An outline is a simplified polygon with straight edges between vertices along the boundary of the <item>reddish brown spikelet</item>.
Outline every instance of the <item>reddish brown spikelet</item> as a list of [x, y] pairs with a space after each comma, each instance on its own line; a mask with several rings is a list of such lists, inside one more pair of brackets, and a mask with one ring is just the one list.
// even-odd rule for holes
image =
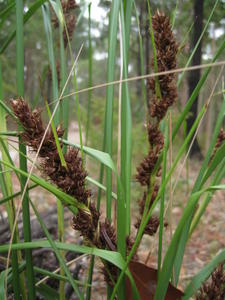
[[[91, 195], [90, 191], [85, 188], [85, 180], [87, 173], [83, 168], [82, 161], [78, 149], [69, 148], [64, 156], [67, 167], [62, 166], [55, 142], [53, 134], [51, 130], [49, 130], [40, 149], [39, 155], [42, 159], [42, 167], [45, 174], [62, 190], [66, 193], [74, 197], [80, 202], [87, 206], [83, 209], [79, 208], [77, 213], [73, 218], [73, 229], [78, 230], [87, 242], [100, 248], [116, 251], [117, 249], [116, 235], [115, 230], [111, 224], [105, 220], [105, 222], [99, 222], [99, 218], [100, 214], [93, 203], [88, 199]], [[37, 151], [43, 138], [45, 130], [41, 118], [39, 110], [32, 111], [26, 102], [21, 97], [19, 99], [12, 101], [12, 108], [15, 114], [18, 118], [23, 126], [24, 132], [22, 136], [24, 143], [29, 146], [35, 151]], [[116, 280], [117, 276], [117, 268], [111, 264], [107, 263], [104, 270], [105, 277], [111, 285]], [[58, 136], [62, 138], [63, 132], [60, 126], [57, 129]], [[112, 277], [109, 276], [109, 271], [112, 275]]]
[[[67, 167], [62, 166], [55, 142], [54, 136], [51, 129], [48, 131], [40, 149], [39, 155], [43, 158], [42, 163], [43, 170], [49, 177], [61, 190], [74, 197], [79, 201], [87, 205], [87, 200], [90, 195], [90, 191], [85, 189], [85, 179], [87, 175], [86, 171], [83, 168], [81, 158], [80, 158], [78, 149], [69, 149], [65, 155], [65, 159]], [[24, 129], [22, 136], [23, 141], [35, 151], [37, 151], [43, 138], [45, 132], [41, 118], [40, 110], [35, 110], [32, 112], [27, 103], [21, 98], [12, 101], [12, 108], [15, 114], [19, 119]], [[58, 137], [62, 137], [64, 132], [59, 125], [57, 129]]]
[[[171, 70], [176, 68], [176, 58], [178, 47], [172, 32], [169, 19], [165, 14], [157, 12], [152, 18], [152, 22], [154, 31], [154, 37], [156, 46], [158, 71], [161, 72]], [[175, 74], [169, 74], [158, 77], [162, 99], [158, 99], [155, 94], [155, 80], [151, 78], [148, 81], [148, 87], [152, 92], [152, 97], [150, 100], [150, 113], [152, 117], [156, 117], [160, 121], [164, 117], [168, 109], [175, 101], [177, 97], [177, 91], [175, 81]]]
[[104, 268], [102, 268], [102, 273], [104, 274], [104, 278], [108, 285], [112, 287], [114, 287], [115, 284], [117, 280], [118, 273], [118, 269], [115, 265], [108, 263], [104, 265]]
[[67, 36], [66, 30], [64, 28], [63, 34], [64, 42], [64, 46], [66, 47], [68, 43], [68, 39], [69, 37], [69, 41], [73, 40], [72, 39], [73, 33], [75, 29], [76, 23], [76, 16], [73, 14], [69, 15], [68, 15], [66, 19], [66, 23], [68, 35], [68, 37]]
[[151, 149], [150, 149], [148, 154], [141, 163], [139, 167], [137, 168], [138, 174], [137, 172], [136, 178], [142, 186], [149, 186], [150, 181], [150, 177], [153, 171], [158, 158], [158, 153]]
[[[75, 9], [79, 7], [75, 0], [69, 0], [67, 1], [61, 0], [61, 3], [65, 21], [66, 25], [66, 27], [63, 31], [64, 47], [66, 47], [68, 43], [68, 38], [70, 42], [72, 39], [73, 33], [75, 29], [76, 23], [76, 16], [74, 13], [74, 9]], [[53, 11], [54, 16], [52, 19], [52, 20], [53, 25], [56, 29], [59, 25], [58, 19], [54, 12]], [[68, 36], [67, 38], [67, 33], [68, 31]], [[66, 33], [66, 29], [67, 27], [67, 32]]]
[[70, 148], [67, 152], [64, 157], [66, 162], [67, 168], [61, 165], [61, 162], [58, 153], [50, 156], [44, 161], [43, 166], [44, 171], [58, 187], [68, 194], [74, 197], [79, 201], [87, 205], [87, 198], [91, 195], [90, 191], [85, 189], [85, 180], [87, 173], [83, 168], [81, 159], [79, 155], [79, 149]]
[[[147, 127], [148, 133], [148, 138], [150, 146], [156, 150], [150, 150], [147, 157], [143, 161], [138, 169], [137, 180], [143, 185], [149, 185], [149, 178], [158, 158], [159, 154], [163, 147], [164, 143], [164, 139], [159, 127], [159, 123], [165, 115], [169, 107], [173, 104], [177, 97], [177, 94], [174, 74], [167, 74], [169, 75], [159, 76], [160, 91], [163, 99], [159, 99], [156, 95], [155, 88], [155, 80], [151, 78], [148, 81], [148, 87], [151, 91], [152, 94], [150, 98], [150, 111], [149, 113], [152, 118], [156, 118], [156, 123], [154, 124], [149, 120]], [[169, 19], [168, 17], [161, 13], [157, 12], [152, 18], [157, 55], [157, 60], [159, 72], [174, 69], [176, 66], [176, 56], [178, 48], [171, 29]]]
[[81, 235], [90, 243], [90, 242], [96, 246], [98, 246], [98, 237], [96, 236], [96, 232], [98, 225], [99, 218], [100, 214], [96, 209], [95, 205], [92, 203], [90, 203], [89, 208], [90, 212], [88, 212], [83, 210], [79, 210], [77, 216], [76, 214], [73, 218], [73, 222], [72, 226], [74, 230], [80, 231]]
[[116, 238], [116, 234], [115, 230], [110, 223], [106, 220], [102, 223], [100, 225], [100, 233], [99, 240], [101, 248], [110, 249], [108, 250], [116, 251], [117, 247]]
[[[147, 192], [144, 192], [143, 195], [142, 199], [138, 201], [140, 214], [142, 215], [144, 212], [145, 203], [147, 198]], [[151, 200], [148, 208], [149, 210], [152, 205], [157, 195], [159, 188], [159, 187], [156, 183], [154, 186], [154, 189], [151, 196]]]
[[163, 148], [164, 144], [164, 139], [163, 135], [158, 126], [158, 124], [152, 125], [149, 121], [147, 128], [148, 135], [148, 139], [149, 143], [152, 147], [156, 145], [161, 150]]
[[[127, 254], [128, 256], [133, 246], [135, 241], [131, 236], [127, 236], [126, 241], [126, 246]], [[137, 248], [136, 250], [132, 257], [132, 260], [138, 261], [139, 258], [137, 252]]]
[[[117, 250], [116, 235], [115, 229], [112, 226], [106, 219], [105, 222], [100, 223], [100, 234], [98, 244], [99, 242], [98, 247], [109, 250], [116, 251]], [[114, 286], [115, 281], [116, 283], [118, 270], [113, 264], [107, 263], [102, 270], [104, 275], [105, 280], [110, 286]]]
[[160, 68], [159, 70], [160, 72], [162, 71], [174, 69], [176, 66], [176, 56], [178, 48], [172, 32], [169, 18], [163, 13], [161, 13], [157, 11], [157, 12], [152, 18], [152, 22], [154, 31], [154, 35], [157, 52], [158, 64]]
[[225, 262], [221, 264], [212, 272], [210, 280], [204, 282], [200, 290], [196, 296], [196, 300], [224, 300], [225, 298], [225, 273], [224, 266]]
[[211, 157], [211, 161], [215, 155], [217, 151], [223, 143], [225, 140], [225, 129], [221, 128], [218, 136], [217, 139], [216, 145], [215, 145], [213, 153]]
[[[116, 237], [115, 232], [112, 226], [106, 221], [105, 224], [102, 224], [103, 226], [102, 225], [101, 235], [105, 230], [103, 239], [105, 239], [106, 240], [102, 242], [104, 243], [107, 242], [107, 248], [108, 246], [110, 250], [116, 251]], [[117, 280], [118, 272], [118, 268], [111, 264], [107, 264], [107, 268], [103, 268], [102, 270], [104, 275], [105, 280], [112, 288]], [[126, 241], [127, 251], [127, 253], [128, 255], [134, 243], [134, 240], [129, 236], [127, 236]], [[136, 253], [135, 253], [132, 258], [132, 260], [138, 260], [138, 257]], [[104, 225], [106, 227], [103, 230]], [[113, 242], [114, 240], [114, 244], [112, 244]], [[110, 244], [109, 242], [110, 240]]]
[[[140, 214], [143, 214], [145, 205], [147, 192], [149, 191], [150, 185], [150, 179], [164, 145], [164, 137], [160, 130], [160, 122], [166, 114], [168, 109], [175, 101], [177, 97], [177, 93], [174, 74], [167, 74], [158, 77], [158, 79], [161, 95], [160, 97], [156, 94], [155, 79], [151, 78], [147, 80], [147, 86], [150, 95], [149, 102], [149, 114], [147, 128], [148, 140], [150, 148], [148, 154], [141, 163], [137, 169], [137, 173], [136, 178], [142, 186], [146, 186], [147, 190], [144, 194], [142, 199], [139, 203]], [[176, 68], [176, 57], [178, 48], [171, 29], [169, 18], [162, 13], [157, 12], [153, 17], [152, 20], [156, 50], [158, 70], [160, 72], [171, 70]], [[144, 233], [152, 235], [156, 232], [159, 224], [158, 218], [152, 216], [145, 229]], [[148, 209], [149, 211], [158, 191], [158, 186], [154, 185], [152, 196]], [[135, 226], [139, 229], [140, 223], [140, 219], [138, 219]], [[158, 172], [155, 176], [159, 176]]]
[[23, 127], [27, 129], [26, 130], [23, 135], [24, 139], [32, 138], [37, 139], [41, 136], [43, 136], [44, 130], [41, 117], [41, 111], [37, 109], [31, 113], [30, 109], [26, 102], [24, 102], [22, 98], [18, 98], [17, 100], [13, 100], [11, 103], [13, 110], [15, 114], [18, 118]]
[[[148, 222], [148, 223], [145, 228], [144, 233], [145, 234], [152, 236], [153, 235], [157, 232], [158, 227], [160, 223], [159, 218], [156, 216], [151, 216]], [[141, 223], [141, 219], [138, 219], [135, 225], [135, 227], [138, 229], [139, 228]]]
[[67, 3], [67, 7], [70, 11], [71, 8], [71, 10], [76, 8], [79, 7], [75, 0], [68, 0]]

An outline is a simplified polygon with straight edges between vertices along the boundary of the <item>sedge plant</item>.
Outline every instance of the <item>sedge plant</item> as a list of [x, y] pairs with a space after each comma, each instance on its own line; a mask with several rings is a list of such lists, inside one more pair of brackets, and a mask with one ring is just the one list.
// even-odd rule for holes
[[[0, 167], [0, 182], [2, 194], [0, 205], [5, 205], [12, 235], [10, 242], [0, 246], [0, 253], [8, 253], [4, 270], [0, 273], [0, 300], [11, 296], [15, 299], [36, 299], [40, 295], [46, 299], [66, 299], [65, 283], [70, 285], [74, 294], [80, 299], [93, 299], [93, 290], [94, 258], [98, 256], [107, 289], [106, 295], [107, 299], [164, 299], [172, 299], [169, 293], [175, 293], [175, 299], [189, 299], [195, 295], [196, 299], [204, 299], [208, 294], [218, 297], [223, 297], [225, 293], [224, 271], [225, 251], [223, 250], [191, 280], [183, 292], [178, 287], [181, 268], [186, 246], [216, 191], [225, 189], [223, 182], [224, 175], [225, 133], [223, 127], [225, 112], [225, 97], [223, 96], [210, 144], [191, 192], [187, 195], [181, 216], [171, 235], [169, 245], [163, 249], [168, 221], [164, 218], [167, 205], [167, 190], [181, 160], [200, 125], [210, 103], [211, 96], [200, 109], [194, 124], [171, 161], [167, 163], [168, 154], [181, 127], [186, 125], [186, 119], [193, 104], [200, 92], [204, 87], [213, 65], [224, 54], [225, 42], [222, 42], [211, 61], [211, 65], [205, 69], [199, 82], [171, 130], [171, 124], [168, 120], [177, 97], [178, 89], [197, 46], [193, 51], [177, 81], [176, 72], [179, 46], [172, 29], [176, 27], [175, 17], [178, 9], [178, 0], [174, 11], [171, 25], [169, 17], [159, 10], [153, 14], [151, 1], [147, 1], [149, 28], [149, 39], [152, 45], [152, 71], [145, 83], [143, 75], [136, 80], [142, 80], [142, 89], [147, 105], [146, 120], [148, 153], [137, 166], [136, 179], [142, 188], [142, 196], [138, 203], [140, 215], [134, 218], [131, 211], [132, 177], [132, 110], [131, 91], [129, 85], [130, 39], [132, 27], [132, 15], [136, 15], [140, 52], [141, 72], [144, 76], [144, 62], [142, 39], [137, 7], [134, 1], [112, 1], [109, 14], [107, 73], [104, 85], [93, 86], [93, 75], [94, 67], [92, 37], [91, 3], [81, 6], [80, 18], [75, 16], [78, 6], [75, 0], [53, 1], [36, 0], [24, 13], [24, 2], [19, 0], [15, 2], [10, 2], [0, 14], [1, 20], [0, 27], [4, 27], [7, 18], [16, 6], [16, 27], [5, 39], [0, 49], [0, 54], [4, 54], [16, 35], [16, 44], [17, 96], [10, 102], [5, 101], [3, 95], [4, 77], [0, 68], [0, 148], [1, 152]], [[40, 9], [42, 12], [49, 64], [49, 76], [51, 83], [51, 94], [49, 99], [42, 85], [40, 94], [49, 119], [45, 127], [40, 108], [32, 109], [24, 94], [24, 27]], [[88, 9], [88, 89], [79, 90], [77, 75], [77, 65], [82, 54], [81, 49], [75, 61], [73, 54], [73, 34], [77, 23]], [[28, 192], [38, 187], [44, 189], [56, 197], [58, 228], [58, 239], [54, 240], [41, 216], [35, 203]], [[102, 151], [91, 147], [91, 123], [93, 90], [106, 86], [104, 126], [102, 130]], [[139, 248], [145, 235], [155, 236], [159, 235], [157, 256], [158, 260], [157, 270], [153, 270], [140, 262]], [[69, 251], [90, 256], [90, 263], [85, 280], [74, 279], [64, 256]], [[34, 265], [31, 251], [38, 248], [49, 248], [55, 253], [59, 266], [59, 275]], [[76, 113], [79, 130], [80, 144], [75, 144], [68, 140], [70, 96], [75, 97]], [[68, 208], [72, 221], [71, 230], [78, 231], [84, 240], [79, 246], [75, 240], [69, 243], [65, 238], [64, 207]], [[86, 142], [83, 141], [82, 132], [83, 128], [80, 101], [77, 95], [88, 91], [87, 120], [85, 130]], [[45, 239], [32, 240], [30, 211], [31, 207], [45, 235]], [[11, 157], [7, 139], [12, 136], [18, 139], [19, 145], [18, 152], [20, 163], [18, 167]], [[20, 241], [17, 226], [20, 206], [14, 206], [17, 195], [21, 197], [24, 239]], [[88, 176], [86, 160], [86, 156], [99, 165], [99, 179]], [[119, 84], [119, 120], [118, 133], [114, 127], [116, 95], [114, 87]], [[113, 138], [116, 134], [120, 137], [118, 144], [118, 170], [113, 158]], [[59, 283], [59, 290], [54, 289], [40, 279], [40, 274], [48, 276]], [[117, 66], [118, 31], [120, 38], [120, 80], [116, 82]], [[12, 131], [7, 129], [6, 114], [17, 123], [18, 131]], [[13, 191], [13, 171], [20, 181], [20, 191]], [[198, 43], [200, 43], [218, 3], [216, 1]], [[143, 288], [145, 279], [150, 274], [154, 277], [147, 288]], [[26, 146], [36, 154], [34, 161], [30, 158], [26, 151]], [[221, 62], [219, 75], [214, 87], [220, 82], [223, 65]], [[138, 268], [147, 268], [145, 274], [137, 276]], [[116, 215], [113, 219], [112, 201], [116, 201]], [[69, 81], [72, 77], [73, 92], [69, 93]], [[159, 217], [154, 212], [156, 205], [160, 205]], [[33, 174], [33, 166], [38, 166], [40, 172]], [[29, 159], [32, 165], [31, 172], [26, 168]], [[69, 59], [73, 66], [69, 74]], [[97, 195], [93, 193], [92, 187], [97, 189]], [[205, 282], [210, 276], [212, 281]], [[58, 53], [61, 61], [56, 59]], [[112, 183], [116, 181], [116, 189]], [[103, 195], [106, 199], [104, 207]]]

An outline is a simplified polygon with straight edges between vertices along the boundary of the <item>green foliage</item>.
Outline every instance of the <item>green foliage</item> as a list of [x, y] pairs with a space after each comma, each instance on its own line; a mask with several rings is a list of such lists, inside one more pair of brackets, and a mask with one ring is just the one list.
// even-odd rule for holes
[[[225, 145], [223, 143], [212, 158], [219, 131], [224, 122], [225, 110], [225, 103], [220, 94], [224, 87], [218, 89], [217, 101], [212, 133], [209, 144], [204, 160], [199, 163], [199, 170], [191, 193], [184, 196], [184, 183], [179, 191], [186, 200], [182, 207], [182, 214], [175, 228], [167, 249], [163, 249], [166, 232], [164, 230], [164, 216], [168, 202], [168, 183], [174, 177], [192, 139], [208, 108], [205, 102], [199, 105], [199, 113], [189, 134], [184, 139], [182, 130], [192, 106], [201, 92], [208, 97], [208, 79], [214, 67], [209, 67], [202, 71], [202, 76], [191, 96], [184, 104], [179, 101], [179, 109], [173, 111], [173, 131], [170, 137], [166, 116], [164, 122], [164, 147], [153, 172], [154, 177], [162, 165], [162, 178], [159, 190], [150, 209], [145, 207], [141, 224], [129, 253], [126, 252], [126, 237], [132, 233], [131, 226], [135, 222], [132, 209], [142, 192], [135, 179], [137, 165], [148, 152], [145, 119], [148, 113], [145, 80], [123, 83], [114, 85], [110, 83], [118, 78], [125, 79], [132, 76], [144, 74], [147, 62], [151, 63], [152, 57], [154, 67], [150, 66], [150, 73], [158, 72], [157, 55], [151, 16], [158, 8], [170, 15], [178, 41], [184, 41], [179, 51], [179, 66], [188, 66], [197, 47], [189, 54], [187, 50], [187, 43], [192, 28], [189, 16], [193, 5], [192, 1], [162, 1], [160, 8], [157, 0], [145, 2], [141, 1], [100, 1], [103, 16], [101, 20], [93, 17], [95, 13], [89, 1], [80, 1], [80, 7], [76, 10], [77, 22], [75, 33], [71, 35], [67, 48], [65, 44], [66, 23], [66, 15], [62, 16], [62, 7], [59, 1], [36, 0], [31, 3], [20, 1], [0, 2], [0, 148], [1, 152], [0, 165], [1, 206], [5, 205], [11, 231], [15, 230], [12, 245], [4, 244], [0, 246], [0, 253], [12, 251], [10, 267], [0, 274], [0, 298], [4, 300], [13, 288], [14, 299], [35, 299], [37, 292], [47, 299], [65, 299], [64, 283], [70, 283], [76, 295], [81, 299], [91, 299], [91, 288], [95, 255], [99, 257], [105, 267], [110, 263], [119, 268], [118, 277], [113, 289], [109, 285], [107, 298], [113, 300], [116, 294], [120, 300], [126, 299], [124, 278], [126, 274], [131, 282], [134, 299], [140, 299], [135, 281], [129, 270], [129, 264], [140, 243], [146, 226], [153, 212], [160, 209], [160, 217], [158, 259], [158, 277], [155, 300], [164, 299], [170, 281], [173, 277], [176, 286], [179, 282], [180, 272], [187, 242], [201, 221], [214, 193], [218, 190], [223, 190]], [[19, 123], [5, 99], [23, 95], [35, 108], [39, 106], [44, 110], [46, 122], [53, 117], [50, 123], [62, 165], [66, 169], [66, 148], [78, 148], [82, 152], [82, 164], [90, 172], [84, 183], [94, 191], [99, 190], [98, 197], [93, 193], [92, 201], [97, 203], [96, 208], [105, 207], [107, 221], [116, 226], [117, 238], [117, 249], [113, 251], [107, 249], [99, 249], [89, 241], [88, 246], [69, 243], [64, 239], [64, 206], [68, 207], [72, 215], [76, 216], [80, 210], [90, 216], [92, 212], [88, 204], [84, 204], [51, 183], [40, 175], [29, 174], [26, 166], [28, 158], [33, 165], [38, 163], [29, 158], [21, 138], [18, 153], [20, 160], [20, 167], [13, 161], [7, 140], [11, 135], [15, 139], [23, 129], [19, 126], [17, 132], [11, 121], [13, 117]], [[212, 27], [225, 31], [221, 22], [223, 1], [217, 0], [213, 8], [210, 1], [205, 1], [205, 26], [198, 43], [203, 39], [204, 50], [211, 49], [212, 59], [208, 55], [207, 59], [214, 63], [224, 55], [225, 42], [221, 37], [216, 40], [212, 38], [211, 31]], [[33, 201], [28, 194], [29, 190], [35, 191], [36, 187], [40, 187], [58, 198], [58, 241], [54, 241], [47, 229]], [[92, 257], [87, 282], [75, 281], [63, 257], [67, 251], [87, 254]], [[51, 248], [57, 257], [60, 267], [60, 274], [56, 275], [33, 265], [31, 250], [37, 248]], [[225, 255], [223, 250], [213, 260], [191, 279], [185, 290], [185, 299], [192, 297], [204, 280], [208, 278], [214, 267], [224, 260]], [[24, 195], [22, 208], [23, 214], [24, 242], [19, 241], [14, 201], [16, 197]], [[30, 227], [30, 205], [43, 230], [46, 239], [32, 241]], [[46, 284], [36, 285], [39, 274], [48, 275], [61, 284], [58, 292]], [[78, 134], [80, 142], [70, 141], [67, 133], [73, 123], [78, 123]], [[178, 75], [178, 84], [181, 99], [184, 93], [186, 69]], [[67, 129], [63, 140], [58, 138], [56, 128], [60, 122]], [[168, 152], [170, 138], [173, 145], [173, 161], [168, 166]], [[80, 90], [105, 82], [109, 83], [105, 88], [98, 87], [92, 90], [84, 91]], [[20, 191], [14, 189], [14, 172], [21, 185]], [[59, 18], [59, 27], [55, 29], [50, 21], [55, 17]], [[157, 96], [162, 97], [158, 79], [156, 82]], [[54, 117], [49, 108], [59, 106]], [[34, 182], [23, 193], [27, 180]], [[70, 75], [73, 80], [66, 81], [73, 64], [75, 68]], [[116, 224], [113, 224], [113, 211], [116, 211]], [[61, 71], [57, 72], [57, 63], [58, 59]], [[61, 91], [63, 99], [58, 102]], [[10, 118], [7, 124], [6, 113]], [[23, 249], [26, 256], [20, 255]], [[80, 48], [82, 53], [76, 57]], [[146, 27], [150, 28], [151, 37]], [[85, 132], [85, 140], [81, 132]], [[23, 280], [26, 273], [27, 280]]]

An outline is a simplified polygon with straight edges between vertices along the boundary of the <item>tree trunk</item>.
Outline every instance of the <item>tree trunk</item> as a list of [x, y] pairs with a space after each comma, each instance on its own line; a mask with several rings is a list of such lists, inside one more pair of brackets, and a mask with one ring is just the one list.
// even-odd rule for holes
[[[194, 25], [193, 34], [191, 42], [191, 51], [193, 50], [202, 32], [203, 22], [203, 8], [204, 0], [194, 0], [194, 13], [193, 17], [195, 22]], [[197, 70], [189, 72], [188, 82], [188, 86], [189, 98], [198, 83], [200, 79], [200, 69]], [[193, 104], [191, 109], [190, 112], [192, 114], [188, 117], [187, 122], [187, 128], [188, 132], [189, 132], [197, 116], [198, 100], [198, 96], [197, 98]], [[192, 66], [201, 64], [202, 48], [202, 43], [201, 41], [193, 57], [192, 62]], [[199, 145], [197, 139], [195, 139], [190, 152], [190, 156], [198, 155], [201, 156], [201, 150]]]

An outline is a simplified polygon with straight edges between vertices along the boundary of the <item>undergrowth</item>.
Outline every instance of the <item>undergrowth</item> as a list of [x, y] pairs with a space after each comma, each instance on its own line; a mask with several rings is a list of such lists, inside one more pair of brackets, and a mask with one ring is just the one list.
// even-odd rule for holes
[[[200, 67], [204, 69], [199, 82], [182, 110], [173, 112], [184, 73], [192, 71], [189, 65], [196, 49], [191, 53], [185, 68], [178, 70], [177, 59], [180, 54], [180, 41], [176, 41], [169, 17], [159, 10], [152, 17], [151, 4], [148, 0], [148, 27], [153, 55], [151, 66], [154, 73], [144, 74], [142, 41], [138, 22], [141, 70], [143, 76], [133, 78], [133, 82], [142, 81], [142, 96], [149, 95], [135, 114], [132, 109], [137, 100], [131, 92], [128, 73], [132, 14], [137, 12], [133, 1], [113, 1], [110, 8], [106, 83], [93, 86], [93, 55], [91, 29], [91, 3], [78, 6], [74, 0], [60, 1], [45, 1], [37, 0], [24, 11], [23, 0], [7, 3], [1, 14], [1, 27], [6, 26], [6, 19], [16, 10], [16, 27], [4, 40], [0, 50], [2, 57], [16, 36], [16, 75], [17, 87], [14, 99], [9, 101], [5, 99], [3, 90], [4, 70], [0, 69], [0, 140], [1, 160], [0, 181], [2, 196], [0, 203], [6, 212], [10, 231], [10, 242], [0, 246], [1, 259], [4, 263], [0, 276], [0, 299], [66, 299], [66, 283], [70, 286], [79, 299], [91, 299], [95, 256], [101, 259], [101, 268], [107, 288], [107, 299], [183, 299], [212, 297], [223, 300], [225, 291], [224, 272], [225, 249], [221, 250], [190, 282], [183, 292], [178, 288], [181, 269], [186, 246], [216, 191], [225, 189], [222, 183], [225, 173], [225, 132], [223, 128], [225, 111], [225, 98], [223, 92], [221, 105], [205, 157], [199, 164], [199, 171], [192, 189], [183, 195], [182, 215], [175, 226], [172, 215], [173, 194], [177, 181], [171, 180], [180, 176], [178, 165], [184, 167], [193, 141], [214, 95], [220, 86], [224, 62], [217, 63], [224, 52], [225, 42], [221, 43], [209, 65]], [[38, 99], [27, 99], [24, 95], [24, 29], [39, 11], [42, 11], [49, 65], [45, 66], [39, 80], [40, 90], [36, 95]], [[56, 197], [57, 217], [57, 239], [52, 237], [29, 193], [39, 186]], [[77, 68], [83, 49], [82, 44], [74, 59], [73, 44], [73, 35], [76, 41], [76, 28], [88, 8], [88, 85], [80, 91]], [[190, 131], [185, 134], [186, 120], [193, 104], [206, 84], [210, 72], [216, 66], [219, 70], [212, 91], [204, 102]], [[51, 248], [58, 260], [59, 274], [35, 266], [33, 254], [36, 248]], [[70, 252], [86, 254], [90, 257], [88, 271], [84, 279], [74, 278], [65, 257]], [[138, 251], [144, 235], [158, 236], [157, 259], [157, 270], [147, 266], [150, 251], [144, 262]], [[78, 231], [82, 238], [82, 245], [75, 240], [70, 244], [65, 238], [65, 208], [69, 209], [72, 222], [70, 230]], [[32, 240], [30, 208], [41, 226], [45, 238]], [[69, 116], [77, 122], [80, 143], [76, 144], [68, 140]], [[11, 138], [18, 139], [19, 167], [11, 157], [9, 145]], [[137, 202], [139, 213], [134, 217], [131, 209], [133, 200]], [[94, 97], [94, 91], [106, 88], [106, 96]], [[22, 210], [23, 240], [19, 234], [19, 217]], [[20, 190], [15, 193], [13, 180], [16, 175], [20, 183]], [[49, 277], [57, 282], [57, 289], [44, 281]], [[48, 117], [45, 126], [41, 114], [43, 109]], [[81, 100], [86, 97], [87, 108], [80, 107]], [[13, 131], [7, 127], [12, 120], [16, 126]], [[26, 151], [26, 146], [35, 154], [33, 159]], [[208, 19], [208, 24], [216, 7], [216, 3]], [[118, 87], [118, 95], [114, 96], [114, 88]], [[33, 106], [34, 101], [42, 107]], [[171, 15], [176, 15], [177, 6]], [[28, 171], [27, 164], [29, 160], [31, 165]], [[169, 234], [169, 245], [165, 244]], [[173, 147], [175, 138], [178, 146]], [[101, 103], [106, 98], [105, 107]], [[118, 60], [120, 70], [118, 79]]]

